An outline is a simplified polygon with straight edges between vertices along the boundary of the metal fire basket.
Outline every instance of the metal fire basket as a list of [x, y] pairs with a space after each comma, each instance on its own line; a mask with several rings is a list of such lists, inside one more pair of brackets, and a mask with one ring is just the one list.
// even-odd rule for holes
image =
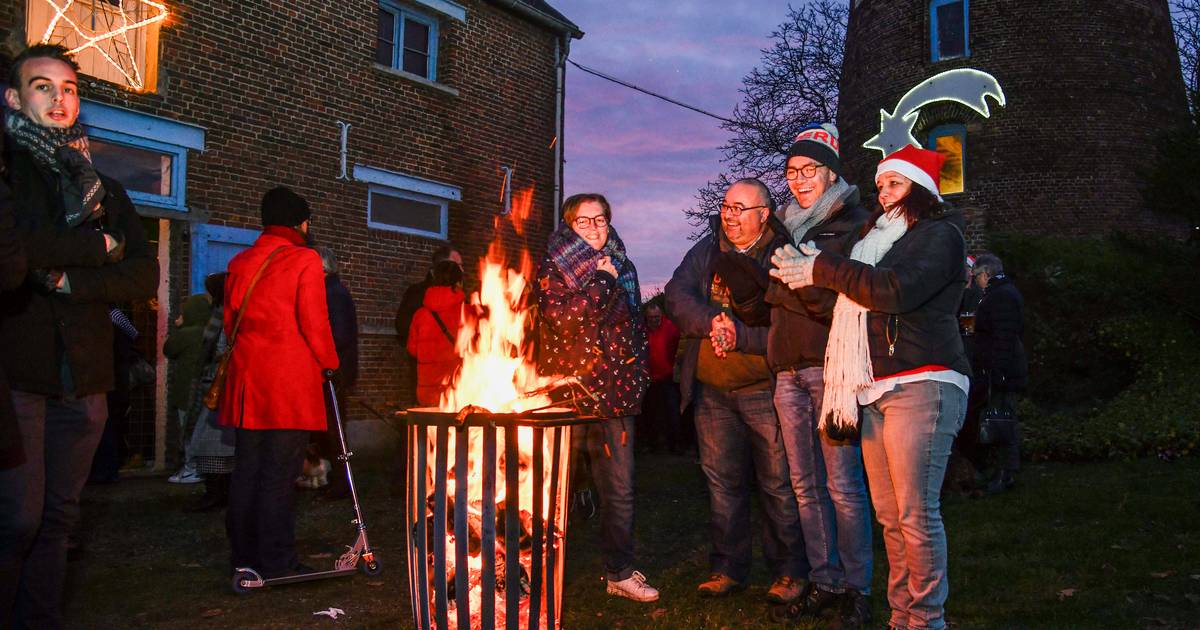
[[[558, 629], [561, 623], [563, 570], [565, 565], [565, 537], [572, 426], [596, 421], [569, 409], [549, 409], [519, 413], [479, 413], [459, 414], [418, 407], [399, 414], [404, 420], [408, 459], [405, 507], [408, 576], [415, 626], [422, 629], [496, 628], [498, 607], [507, 629]], [[468, 486], [470, 449], [469, 444], [472, 429], [482, 432], [482, 447], [474, 456], [481, 463], [481, 514], [469, 514]], [[518, 430], [528, 426], [532, 432], [532, 462], [527, 462], [532, 485], [532, 506], [520, 506], [520, 462]], [[481, 565], [476, 575], [479, 586], [478, 610], [471, 610], [468, 555], [471, 547], [478, 549]], [[504, 513], [497, 519], [497, 468], [499, 436], [503, 438]], [[448, 496], [448, 475], [455, 476], [453, 496]], [[527, 549], [528, 567], [521, 566], [521, 548]], [[546, 474], [546, 450], [552, 460]], [[522, 508], [531, 516], [523, 523]], [[544, 494], [548, 496], [549, 506], [542, 505]], [[447, 533], [452, 534], [453, 544], [448, 546]], [[453, 578], [447, 573], [452, 561]]]

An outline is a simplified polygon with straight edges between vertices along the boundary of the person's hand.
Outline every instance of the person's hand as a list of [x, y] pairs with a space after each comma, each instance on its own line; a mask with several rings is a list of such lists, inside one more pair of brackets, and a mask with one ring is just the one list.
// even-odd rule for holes
[[736, 330], [733, 320], [725, 313], [720, 313], [711, 321], [710, 339], [715, 355], [719, 358], [725, 358], [729, 352], [733, 350], [736, 345]]
[[618, 278], [618, 273], [609, 256], [603, 256], [597, 263], [597, 271], [602, 271], [609, 274], [614, 278]]
[[770, 270], [770, 275], [779, 279], [792, 289], [797, 289], [813, 285], [813, 269], [815, 261], [820, 251], [812, 241], [800, 245], [800, 249], [787, 245], [776, 250], [771, 259], [772, 264], [777, 268]]
[[63, 286], [65, 275], [61, 270], [53, 269], [35, 269], [28, 272], [28, 281], [33, 288], [38, 291], [44, 293], [52, 293], [59, 289]]
[[122, 231], [118, 229], [107, 229], [102, 232], [104, 237], [106, 249], [106, 263], [116, 263], [121, 261], [124, 256], [126, 245], [126, 240]]

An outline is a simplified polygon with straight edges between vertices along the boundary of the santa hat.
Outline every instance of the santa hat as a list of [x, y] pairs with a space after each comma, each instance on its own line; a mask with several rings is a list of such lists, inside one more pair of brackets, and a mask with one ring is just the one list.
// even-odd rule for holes
[[877, 166], [876, 179], [885, 172], [892, 171], [906, 177], [934, 194], [938, 201], [942, 200], [939, 190], [940, 174], [942, 166], [946, 157], [937, 152], [918, 148], [912, 145], [908, 145], [888, 156]]
[[840, 177], [842, 173], [842, 163], [840, 159], [839, 140], [839, 132], [834, 124], [826, 123], [814, 123], [809, 125], [797, 135], [787, 154], [788, 159], [798, 156], [808, 157], [821, 164], [826, 166]]

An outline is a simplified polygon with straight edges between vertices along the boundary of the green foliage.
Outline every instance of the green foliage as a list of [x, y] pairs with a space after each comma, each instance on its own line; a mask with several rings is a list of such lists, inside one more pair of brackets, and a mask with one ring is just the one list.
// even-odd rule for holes
[[1196, 247], [1173, 242], [1137, 240], [1119, 235], [1105, 239], [1074, 239], [1009, 235], [994, 238], [994, 246], [1026, 298], [1027, 347], [1030, 357], [1030, 390], [1020, 411], [1026, 454], [1036, 460], [1086, 460], [1157, 455], [1169, 458], [1196, 452], [1200, 436], [1200, 279], [1195, 274], [1200, 256]]
[[1162, 134], [1157, 144], [1158, 152], [1154, 164], [1143, 176], [1145, 180], [1143, 194], [1149, 208], [1154, 212], [1182, 217], [1194, 225], [1200, 223], [1200, 178], [1195, 177], [1200, 171], [1200, 134], [1194, 125], [1190, 124], [1183, 128]]

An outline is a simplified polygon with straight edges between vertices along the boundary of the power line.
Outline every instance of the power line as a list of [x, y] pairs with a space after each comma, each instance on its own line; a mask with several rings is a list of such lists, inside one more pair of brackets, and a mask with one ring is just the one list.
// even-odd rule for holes
[[568, 58], [568, 62], [582, 71], [587, 73], [670, 103], [707, 116], [735, 126], [744, 126], [743, 124], [680, 101], [649, 90], [591, 68], [582, 65]]

